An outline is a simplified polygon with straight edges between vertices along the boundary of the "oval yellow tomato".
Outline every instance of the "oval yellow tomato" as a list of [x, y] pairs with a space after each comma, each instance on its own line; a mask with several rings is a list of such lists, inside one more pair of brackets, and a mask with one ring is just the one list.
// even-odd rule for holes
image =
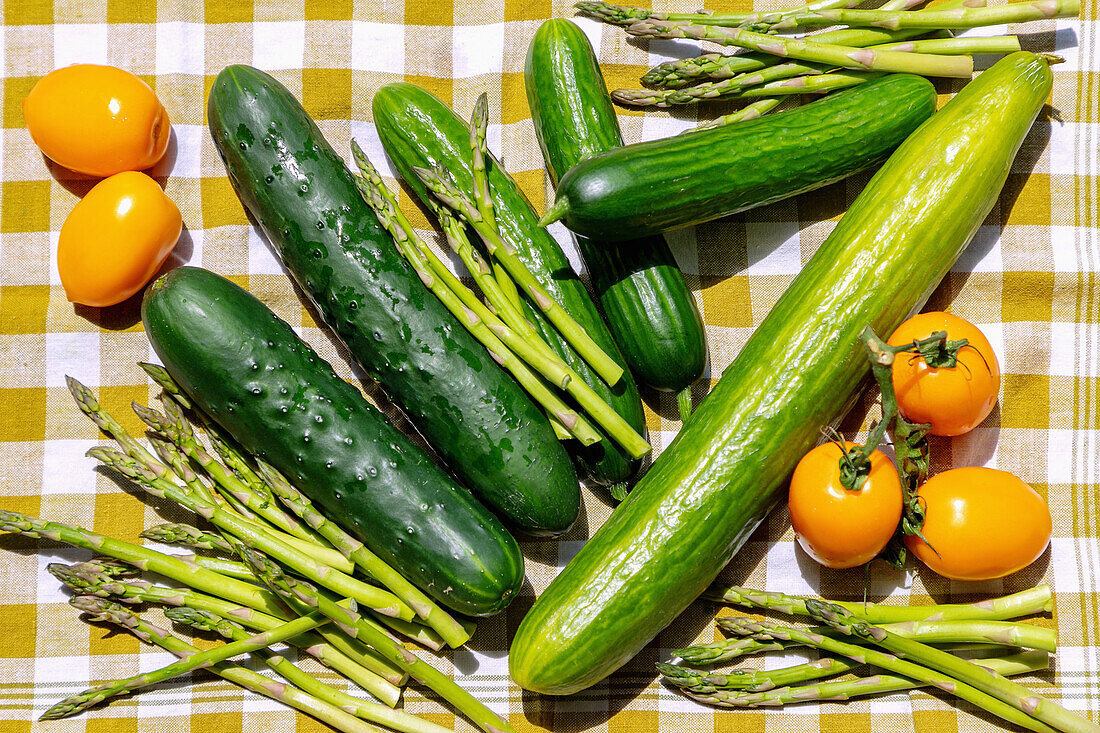
[[[856, 489], [847, 489], [841, 482], [840, 471], [841, 447], [829, 441], [816, 447], [800, 460], [792, 476], [789, 494], [789, 506], [792, 526], [799, 544], [818, 563], [831, 568], [850, 568], [867, 563], [880, 553], [892, 537], [901, 517], [903, 502], [902, 486], [894, 466], [886, 455], [876, 449], [870, 455], [870, 471], [864, 482]], [[857, 446], [846, 442], [845, 451]]]
[[996, 356], [988, 340], [976, 326], [963, 318], [944, 312], [929, 312], [916, 315], [904, 322], [887, 340], [890, 345], [899, 346], [927, 338], [937, 331], [945, 331], [949, 341], [967, 340], [967, 344], [958, 350], [954, 367], [931, 364], [919, 354], [898, 353], [892, 368], [892, 378], [899, 411], [912, 422], [932, 424], [931, 434], [941, 436], [956, 436], [968, 432], [984, 420], [996, 405], [1000, 383], [1000, 370]]
[[69, 302], [101, 307], [117, 304], [138, 292], [156, 273], [178, 240], [182, 229], [182, 219], [179, 209], [152, 178], [140, 172], [123, 172], [105, 179], [92, 188], [75, 206], [62, 226], [58, 248], [58, 269]]
[[47, 157], [62, 166], [89, 175], [105, 177], [124, 171], [144, 170], [158, 162], [166, 151], [170, 135], [170, 124], [165, 109], [149, 86], [131, 73], [111, 66], [81, 64], [55, 70], [38, 81], [22, 104], [24, 117], [33, 141]]
[[947, 470], [931, 478], [918, 489], [918, 499], [926, 511], [922, 532], [928, 543], [915, 536], [907, 536], [905, 540], [909, 551], [936, 573], [955, 580], [978, 581], [1000, 578], [1026, 567], [1041, 555], [1049, 543], [1052, 526], [1051, 516], [1045, 501], [1033, 488], [1011, 473], [990, 468], [969, 467]]

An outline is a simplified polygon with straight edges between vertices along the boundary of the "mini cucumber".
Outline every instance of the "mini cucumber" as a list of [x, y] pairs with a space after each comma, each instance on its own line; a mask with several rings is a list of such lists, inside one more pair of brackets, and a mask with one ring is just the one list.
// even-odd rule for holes
[[[696, 381], [704, 371], [707, 358], [704, 325], [694, 300], [667, 242], [660, 235], [614, 245], [577, 236], [577, 243], [608, 325], [631, 370], [639, 382], [659, 390], [679, 392]], [[529, 47], [525, 67], [526, 91], [535, 129], [552, 182], [557, 185], [560, 175], [583, 159], [623, 145], [617, 118], [592, 46], [580, 28], [568, 19], [558, 18], [545, 21], [536, 32]]]
[[229, 280], [200, 268], [184, 267], [165, 274], [149, 288], [142, 302], [142, 319], [151, 344], [167, 370], [199, 408], [216, 421], [246, 449], [279, 469], [331, 519], [341, 524], [410, 581], [444, 605], [465, 614], [483, 615], [499, 611], [516, 595], [523, 580], [523, 562], [518, 545], [502, 524], [380, 413], [259, 300]]
[[806, 192], [877, 165], [934, 111], [934, 102], [929, 102], [932, 84], [922, 77], [894, 73], [800, 107], [732, 125], [621, 147], [583, 160], [562, 175], [554, 202], [541, 222], [563, 221], [574, 233], [609, 241], [637, 238], [700, 223]]
[[229, 66], [216, 77], [209, 96], [209, 127], [236, 191], [267, 236], [285, 266], [359, 364], [375, 379], [460, 480], [511, 527], [529, 534], [558, 534], [569, 529], [579, 513], [579, 482], [568, 455], [543, 414], [523, 390], [421, 282], [358, 191], [352, 175], [296, 99], [275, 78], [248, 66]]

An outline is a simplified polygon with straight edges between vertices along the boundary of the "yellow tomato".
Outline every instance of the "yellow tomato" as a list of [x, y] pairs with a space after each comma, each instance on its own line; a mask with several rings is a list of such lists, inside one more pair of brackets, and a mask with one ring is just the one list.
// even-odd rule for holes
[[[867, 563], [880, 553], [892, 537], [901, 517], [903, 505], [903, 491], [896, 469], [887, 456], [877, 449], [871, 452], [869, 473], [856, 489], [848, 489], [843, 485], [840, 474], [841, 448], [837, 443], [829, 442], [818, 446], [805, 455], [797, 465], [791, 479], [789, 493], [789, 506], [791, 522], [800, 546], [818, 563], [831, 568], [849, 568]], [[845, 442], [844, 451], [859, 447]]]
[[156, 273], [178, 240], [182, 227], [182, 219], [178, 208], [153, 179], [141, 172], [122, 172], [99, 182], [75, 206], [62, 226], [58, 249], [59, 273], [69, 301], [99, 307], [117, 304], [138, 292]]
[[930, 479], [918, 489], [918, 498], [926, 513], [922, 531], [928, 545], [915, 536], [906, 536], [908, 550], [936, 573], [955, 580], [976, 581], [996, 579], [1013, 573], [1029, 565], [1041, 555], [1049, 543], [1052, 527], [1051, 515], [1045, 502], [1033, 488], [1011, 473], [988, 468], [970, 467], [947, 470]]
[[115, 67], [84, 64], [57, 69], [38, 81], [22, 104], [24, 117], [33, 141], [48, 158], [69, 169], [94, 176], [108, 176], [121, 172], [147, 169], [163, 158], [170, 136], [170, 124], [165, 110], [150, 87], [131, 73]]

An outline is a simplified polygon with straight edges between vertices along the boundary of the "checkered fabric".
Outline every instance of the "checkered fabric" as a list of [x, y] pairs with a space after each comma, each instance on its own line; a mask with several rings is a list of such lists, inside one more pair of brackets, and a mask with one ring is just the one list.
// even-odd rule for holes
[[[249, 63], [272, 73], [296, 93], [338, 151], [354, 136], [393, 182], [371, 120], [371, 94], [383, 84], [404, 79], [427, 87], [467, 117], [479, 92], [489, 94], [490, 142], [538, 209], [544, 206], [548, 186], [527, 108], [522, 73], [527, 44], [542, 19], [574, 14], [565, 0], [206, 0], [4, 0], [0, 70], [3, 87], [3, 136], [0, 145], [0, 506], [134, 541], [143, 526], [184, 516], [114, 483], [83, 454], [104, 439], [74, 406], [63, 381], [67, 373], [92, 386], [103, 404], [136, 433], [142, 428], [128, 407], [156, 394], [135, 362], [154, 359], [140, 322], [137, 298], [107, 310], [71, 306], [60, 285], [55, 255], [60, 224], [91, 183], [46, 164], [24, 126], [20, 103], [41, 75], [74, 62], [110, 63], [136, 73], [152, 85], [170, 113], [175, 137], [167, 160], [154, 170], [182, 211], [185, 228], [171, 262], [196, 264], [236, 279], [297, 328], [349, 380], [354, 374], [302, 305], [277, 261], [247, 221], [205, 129], [205, 95], [216, 73], [228, 63]], [[1096, 2], [1086, 0], [1081, 18], [983, 30], [982, 34], [1020, 32], [1025, 49], [1060, 53], [1052, 99], [1022, 147], [997, 207], [929, 303], [979, 323], [1001, 358], [1004, 376], [999, 407], [981, 427], [961, 439], [933, 441], [934, 468], [985, 464], [1015, 471], [1048, 499], [1055, 520], [1052, 547], [1031, 568], [1001, 581], [977, 584], [951, 583], [915, 566], [898, 572], [876, 563], [866, 579], [868, 597], [895, 603], [963, 602], [1049, 582], [1056, 592], [1056, 611], [1034, 622], [1057, 627], [1060, 648], [1052, 670], [1026, 680], [1067, 707], [1100, 720], [1100, 398], [1100, 241], [1098, 211], [1100, 77]], [[438, 663], [520, 731], [977, 731], [999, 729], [996, 721], [939, 693], [903, 693], [843, 704], [809, 704], [776, 711], [717, 711], [696, 705], [657, 683], [653, 664], [689, 642], [714, 639], [714, 605], [696, 603], [630, 663], [604, 683], [568, 698], [526, 694], [507, 680], [507, 644], [533, 599], [611, 511], [587, 491], [582, 519], [565, 538], [524, 542], [529, 586], [505, 613], [481, 623], [473, 644]], [[204, 673], [103, 705], [64, 724], [34, 722], [49, 705], [92, 684], [162, 667], [171, 658], [128, 635], [80, 622], [45, 564], [89, 558], [89, 553], [47, 541], [0, 535], [0, 731], [306, 731], [323, 725]], [[707, 323], [711, 369], [694, 395], [700, 399], [868, 179], [863, 177], [669, 237]], [[864, 574], [822, 570], [797, 549], [784, 510], [768, 519], [731, 564], [728, 577], [749, 586], [842, 599], [862, 598]], [[640, 74], [662, 60], [699, 52], [691, 42], [630, 42], [622, 31], [582, 19], [612, 88], [636, 86]], [[671, 113], [619, 110], [628, 142], [675, 134], [716, 110], [691, 107]], [[644, 394], [651, 439], [659, 452], [680, 426], [669, 396]], [[457, 730], [473, 730], [469, 723], [412, 684], [405, 694], [405, 709]], [[844, 423], [850, 431], [864, 431], [877, 412], [867, 397]], [[717, 11], [750, 10], [752, 0], [706, 0]], [[695, 10], [691, 1], [660, 0], [658, 10]], [[405, 198], [406, 209], [427, 235], [431, 226]], [[959, 84], [940, 83], [943, 101]], [[573, 251], [560, 224], [555, 235]]]

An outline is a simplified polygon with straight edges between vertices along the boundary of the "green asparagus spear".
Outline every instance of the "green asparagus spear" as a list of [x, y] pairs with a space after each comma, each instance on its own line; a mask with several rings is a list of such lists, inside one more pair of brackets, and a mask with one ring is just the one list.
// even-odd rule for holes
[[276, 469], [265, 462], [257, 461], [258, 469], [271, 491], [283, 501], [287, 507], [316, 530], [357, 566], [408, 604], [420, 619], [439, 634], [448, 645], [457, 648], [470, 638], [471, 632], [456, 621], [422, 592], [370, 551], [360, 542], [314, 509], [311, 501], [290, 484]]
[[139, 362], [138, 365], [147, 375], [169, 395], [179, 403], [184, 409], [192, 409], [193, 405], [189, 397], [180, 389], [178, 385], [165, 368], [159, 365], [146, 362]]
[[[346, 733], [374, 733], [375, 729], [363, 721], [290, 685], [283, 684], [240, 666], [227, 662], [218, 662], [207, 667], [211, 672], [254, 692], [284, 703]], [[198, 655], [200, 651], [166, 631], [145, 622], [122, 606], [98, 598], [78, 596], [69, 601], [73, 606], [91, 615], [94, 620], [112, 623], [131, 632], [141, 640], [161, 647], [179, 656]]]
[[256, 573], [266, 584], [292, 607], [308, 612], [315, 610], [330, 618], [350, 635], [366, 642], [407, 673], [445, 699], [487, 733], [515, 732], [511, 726], [460, 687], [451, 679], [396, 643], [381, 629], [354, 610], [337, 604], [330, 596], [307, 583], [284, 574], [280, 567], [250, 548], [242, 546], [237, 549], [253, 567]]
[[[918, 688], [926, 684], [904, 676], [888, 674], [877, 674], [867, 677], [791, 687], [783, 687], [759, 692], [715, 690], [708, 692], [696, 691], [687, 687], [683, 691], [691, 698], [701, 702], [722, 707], [736, 708], [749, 707], [773, 707], [800, 702], [823, 701], [844, 701], [857, 697]], [[1023, 674], [1040, 670], [1048, 667], [1049, 657], [1045, 652], [1029, 651], [1013, 655], [980, 659], [977, 664], [1004, 676]]]
[[[74, 565], [50, 564], [47, 568], [57, 579], [81, 595], [90, 595], [123, 603], [148, 602], [177, 607], [184, 606], [231, 619], [257, 631], [271, 630], [290, 618], [281, 606], [273, 613], [266, 613], [247, 606], [198, 592], [186, 587], [168, 588], [154, 585], [146, 581], [114, 579], [104, 573], [104, 564], [92, 561]], [[406, 682], [407, 676], [393, 665], [382, 659], [372, 650], [351, 640], [329, 624], [320, 628], [317, 633], [309, 632], [294, 640], [295, 645], [391, 707], [400, 699], [400, 686]]]
[[786, 11], [767, 13], [740, 13], [736, 14], [696, 13], [673, 13], [659, 12], [633, 7], [615, 5], [597, 0], [585, 0], [573, 6], [583, 13], [612, 25], [627, 26], [642, 20], [656, 20], [706, 22], [711, 24], [753, 27], [769, 27], [788, 15], [842, 7], [852, 7], [859, 3], [855, 0], [820, 0]]
[[[296, 666], [290, 660], [264, 649], [256, 652], [270, 668], [277, 672], [293, 685], [318, 698], [359, 718], [405, 733], [445, 733], [448, 729], [398, 710], [357, 698], [322, 682]], [[232, 641], [239, 641], [249, 638], [249, 633], [238, 623], [211, 613], [185, 607], [166, 608], [165, 615], [171, 620], [204, 631], [212, 631]]]
[[723, 673], [702, 671], [674, 664], [657, 663], [657, 669], [662, 673], [662, 680], [686, 691], [697, 694], [707, 694], [722, 690], [739, 690], [745, 692], [762, 692], [791, 684], [839, 675], [861, 666], [861, 663], [853, 660], [829, 657], [822, 657], [814, 661], [775, 670], [735, 670]]
[[187, 656], [180, 660], [152, 672], [139, 674], [125, 679], [112, 681], [78, 693], [55, 704], [45, 711], [40, 719], [44, 720], [61, 719], [78, 713], [111, 697], [124, 694], [129, 694], [138, 689], [159, 683], [259, 649], [264, 649], [327, 623], [331, 620], [321, 614], [314, 613], [285, 623], [272, 630]]
[[[776, 56], [823, 63], [846, 69], [910, 73], [918, 75], [969, 78], [973, 71], [973, 60], [967, 56], [949, 56], [934, 54], [914, 54], [888, 50], [881, 51], [757, 33], [741, 28], [729, 28], [662, 21], [640, 21], [626, 29], [631, 35], [650, 38], [688, 38], [713, 41], [727, 45], [733, 45]], [[903, 17], [917, 14], [901, 13]]]
[[[1010, 595], [970, 604], [913, 605], [907, 606], [849, 602], [833, 602], [858, 617], [871, 623], [893, 623], [918, 620], [964, 620], [969, 619], [1006, 620], [1053, 610], [1053, 596], [1049, 586], [1042, 585]], [[810, 616], [806, 603], [808, 599], [779, 593], [753, 590], [737, 586], [714, 584], [701, 597], [710, 600], [795, 615]]]
[[783, 97], [772, 97], [757, 100], [734, 112], [703, 123], [684, 132], [691, 133], [754, 119], [763, 115], [780, 105], [783, 101]]
[[968, 661], [913, 640], [904, 638], [857, 618], [843, 607], [823, 601], [808, 600], [805, 605], [812, 617], [843, 633], [856, 636], [912, 661], [922, 663], [943, 671], [956, 681], [956, 687], [971, 686], [1007, 704], [1013, 709], [1066, 733], [1089, 732], [1095, 733], [1100, 730], [1099, 726], [1016, 683]]
[[824, 26], [841, 24], [856, 27], [877, 27], [889, 30], [910, 29], [962, 29], [1046, 19], [1078, 16], [1080, 12], [1079, 0], [1036, 0], [1032, 2], [1012, 2], [1005, 5], [972, 8], [967, 7], [944, 10], [934, 8], [917, 13], [895, 12], [876, 10], [830, 9], [807, 13], [794, 13], [787, 16], [780, 22], [771, 26], [774, 31], [801, 26]]
[[269, 613], [281, 613], [282, 605], [276, 595], [253, 584], [224, 576], [151, 549], [62, 524], [46, 521], [16, 512], [0, 510], [0, 530], [72, 545], [120, 560], [146, 571], [153, 572], [207, 593]]

